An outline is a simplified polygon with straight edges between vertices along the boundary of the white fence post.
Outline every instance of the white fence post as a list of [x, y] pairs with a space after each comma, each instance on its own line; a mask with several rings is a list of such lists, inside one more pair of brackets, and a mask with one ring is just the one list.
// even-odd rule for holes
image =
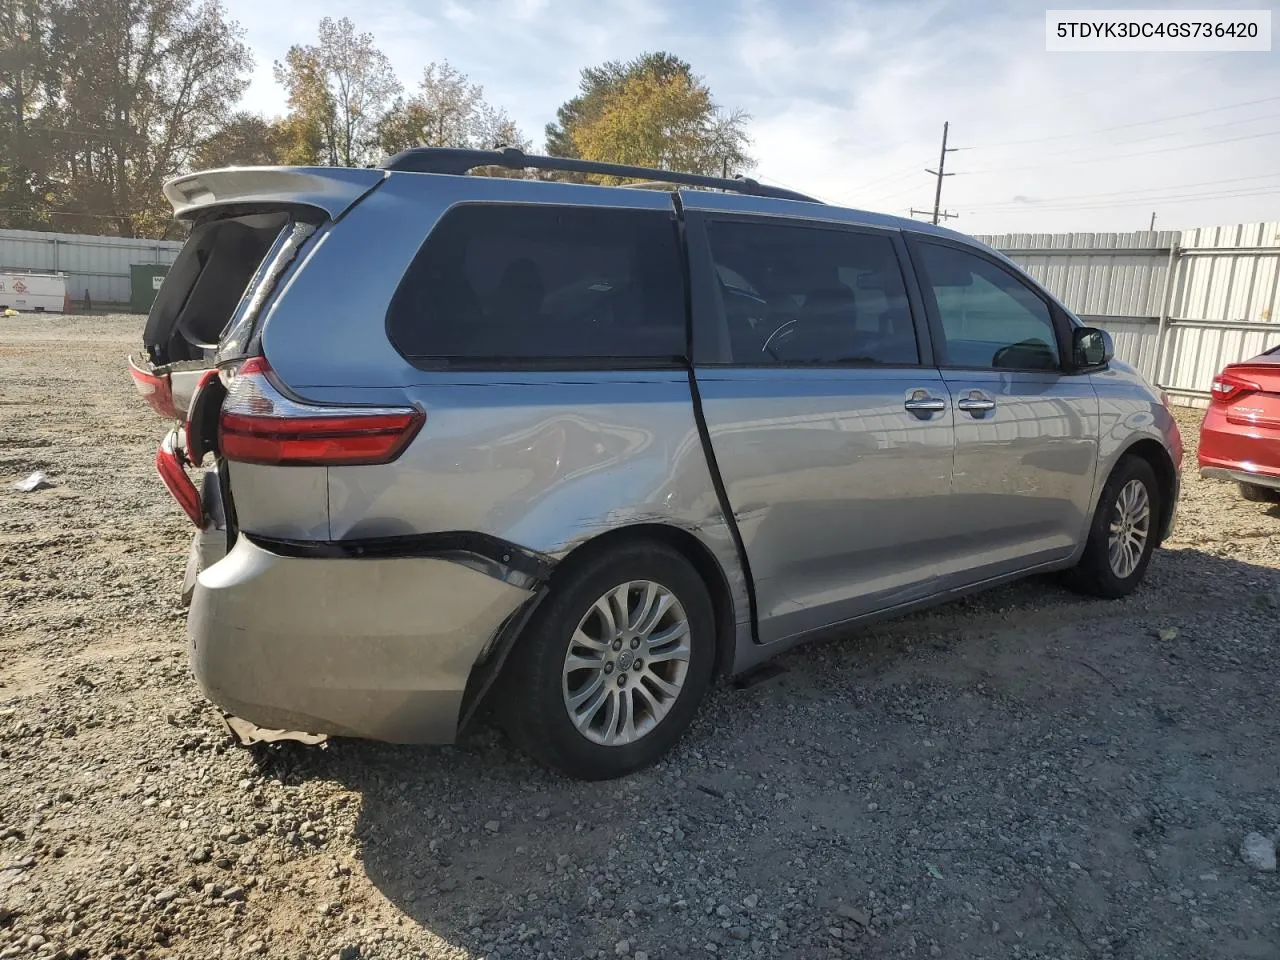
[[1154, 368], [1148, 375], [1151, 383], [1158, 387], [1163, 387], [1165, 378], [1165, 357], [1170, 317], [1176, 315], [1173, 302], [1178, 292], [1178, 274], [1181, 269], [1182, 260], [1180, 244], [1176, 240], [1171, 243], [1166, 274], [1165, 288], [1162, 295], [1157, 334], [1156, 353]]

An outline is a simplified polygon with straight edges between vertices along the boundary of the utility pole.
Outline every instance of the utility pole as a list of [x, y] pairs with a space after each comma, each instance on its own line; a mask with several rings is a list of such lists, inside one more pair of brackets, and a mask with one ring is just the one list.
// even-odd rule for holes
[[[945, 172], [945, 158], [947, 153], [956, 152], [956, 148], [948, 148], [947, 144], [949, 129], [949, 121], [944, 123], [938, 167], [937, 171], [926, 168], [926, 172], [936, 177], [935, 200], [931, 216], [932, 225], [937, 225], [940, 218], [956, 218], [959, 215], [941, 210], [941, 195], [943, 178], [954, 174]], [[930, 212], [926, 210], [917, 211], [913, 207], [910, 212], [912, 216], [921, 215], [929, 216]]]
[[1149, 232], [1154, 232], [1154, 230], [1156, 219], [1156, 213], [1153, 211], [1151, 215], [1150, 225], [1149, 228]]

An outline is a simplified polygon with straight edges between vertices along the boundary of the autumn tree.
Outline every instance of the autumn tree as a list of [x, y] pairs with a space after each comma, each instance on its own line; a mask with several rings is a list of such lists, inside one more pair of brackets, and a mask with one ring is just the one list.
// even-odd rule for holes
[[469, 78], [446, 62], [427, 64], [416, 94], [407, 100], [397, 100], [379, 126], [379, 144], [385, 154], [392, 154], [413, 146], [432, 146], [485, 149], [508, 145], [528, 149], [529, 143], [505, 111], [486, 102], [482, 86], [470, 82]]
[[[357, 33], [350, 18], [336, 20], [326, 17], [320, 21], [317, 45], [293, 45], [283, 60], [275, 63], [275, 78], [287, 90], [289, 110], [285, 123], [291, 162], [316, 162], [331, 165], [360, 166], [379, 157], [379, 128], [402, 88], [385, 54], [376, 47], [370, 33]], [[305, 156], [314, 147], [314, 156]]]
[[550, 154], [708, 174], [733, 174], [749, 168], [753, 162], [746, 152], [749, 142], [745, 127], [749, 117], [743, 111], [726, 111], [715, 103], [708, 87], [684, 61], [666, 52], [648, 53], [628, 62], [612, 61], [582, 71], [579, 95], [558, 108], [556, 122], [547, 126], [547, 149]]
[[51, 27], [50, 6], [47, 0], [8, 0], [0, 5], [0, 222], [21, 228], [36, 228], [47, 224], [50, 197], [49, 158], [43, 147], [46, 132], [42, 126], [42, 117], [57, 87], [57, 73], [50, 56], [49, 33]]
[[579, 94], [557, 108], [557, 120], [545, 127], [547, 153], [552, 156], [579, 157], [572, 130], [598, 116], [608, 102], [615, 98], [628, 78], [649, 72], [665, 79], [681, 72], [689, 73], [689, 65], [672, 54], [657, 52], [644, 54], [630, 61], [608, 61], [598, 66], [584, 68], [581, 72]]
[[291, 144], [290, 131], [283, 122], [270, 121], [259, 115], [247, 112], [237, 112], [197, 147], [191, 166], [195, 169], [209, 169], [232, 166], [252, 166], [275, 165], [289, 162], [286, 157]]
[[22, 135], [43, 166], [39, 173], [39, 204], [58, 229], [132, 236], [163, 236], [172, 226], [172, 214], [161, 193], [162, 183], [189, 168], [199, 147], [229, 118], [231, 108], [247, 85], [251, 61], [237, 25], [226, 18], [218, 0], [47, 0], [25, 3], [28, 10], [39, 12], [38, 30], [24, 31], [32, 43], [40, 43], [39, 61], [45, 76], [33, 101], [29, 85], [24, 93], [27, 110], [38, 109]]

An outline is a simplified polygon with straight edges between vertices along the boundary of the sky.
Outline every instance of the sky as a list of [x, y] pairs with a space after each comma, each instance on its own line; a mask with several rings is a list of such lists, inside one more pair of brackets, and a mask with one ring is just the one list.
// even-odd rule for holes
[[[946, 224], [969, 234], [1146, 230], [1155, 212], [1157, 230], [1280, 219], [1280, 40], [1269, 53], [1050, 53], [1045, 50], [1045, 6], [1033, 3], [828, 0], [364, 0], [224, 0], [229, 16], [241, 23], [258, 66], [243, 105], [271, 116], [285, 112], [284, 93], [272, 78], [272, 65], [292, 44], [313, 42], [321, 16], [348, 17], [388, 55], [406, 88], [415, 86], [427, 62], [446, 60], [484, 88], [487, 101], [506, 109], [538, 149], [558, 105], [575, 94], [581, 68], [654, 50], [670, 51], [691, 63], [721, 105], [749, 112], [755, 177], [843, 205], [901, 215], [932, 206], [940, 141], [944, 120], [951, 132], [941, 205], [959, 216]], [[1167, 8], [1269, 8], [1262, 0], [1225, 4], [1202, 1]], [[1075, 1], [1054, 7], [1102, 6]]]

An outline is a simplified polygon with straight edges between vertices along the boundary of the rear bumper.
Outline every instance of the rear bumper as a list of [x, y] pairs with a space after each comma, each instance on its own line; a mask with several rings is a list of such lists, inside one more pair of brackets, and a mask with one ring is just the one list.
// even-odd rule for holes
[[287, 557], [270, 552], [241, 535], [228, 555], [197, 576], [188, 622], [191, 664], [198, 684], [208, 698], [227, 711], [263, 727], [352, 736], [402, 743], [449, 743], [455, 738], [463, 695], [473, 667], [506, 618], [521, 606], [532, 593], [452, 561], [432, 558], [326, 559]]
[[1211, 406], [1206, 413], [1202, 426], [1198, 454], [1198, 465], [1203, 476], [1270, 486], [1269, 481], [1280, 477], [1280, 430], [1266, 423], [1243, 423], [1229, 419], [1229, 413], [1216, 406]]
[[1233, 481], [1280, 491], [1280, 475], [1275, 475], [1248, 471], [1242, 469], [1217, 466], [1203, 466], [1200, 471], [1201, 478]]

